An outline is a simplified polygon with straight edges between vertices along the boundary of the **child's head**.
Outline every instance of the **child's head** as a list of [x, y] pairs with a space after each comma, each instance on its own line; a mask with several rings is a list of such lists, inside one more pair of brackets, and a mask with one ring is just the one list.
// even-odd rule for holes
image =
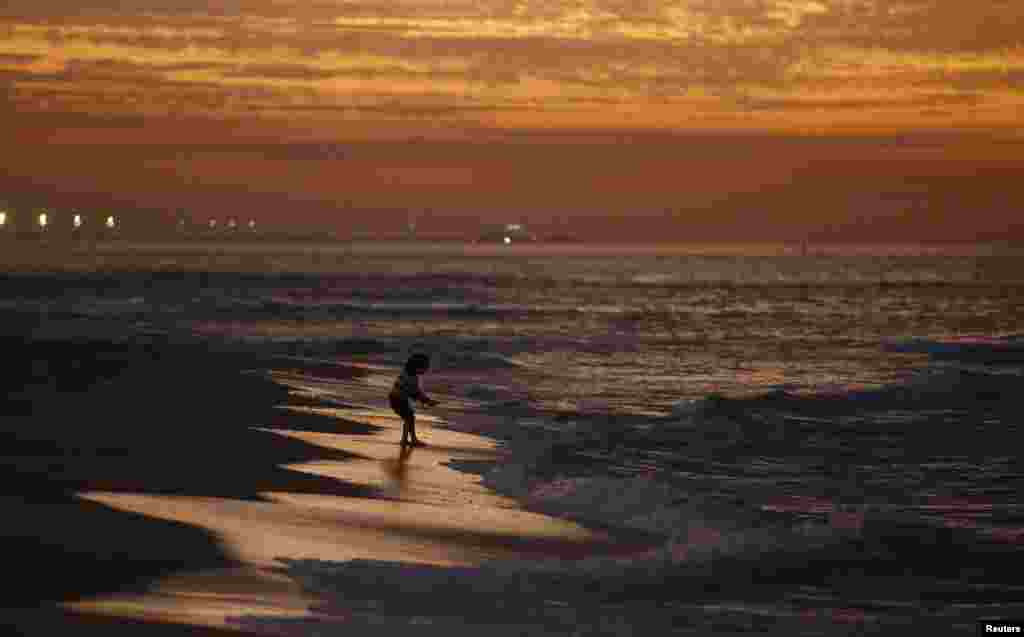
[[420, 353], [411, 355], [405, 365], [405, 371], [410, 374], [421, 374], [427, 371], [430, 366], [430, 359], [426, 354]]

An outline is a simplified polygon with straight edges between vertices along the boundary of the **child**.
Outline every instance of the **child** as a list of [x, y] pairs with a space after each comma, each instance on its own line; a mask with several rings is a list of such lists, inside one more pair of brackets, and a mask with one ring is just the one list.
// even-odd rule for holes
[[390, 406], [403, 420], [401, 445], [410, 444], [417, 447], [423, 444], [416, 436], [415, 427], [415, 414], [411, 402], [412, 398], [431, 406], [439, 404], [422, 393], [419, 384], [419, 376], [429, 369], [430, 361], [427, 355], [420, 353], [411, 356], [406, 363], [403, 371], [396, 380], [389, 395]]

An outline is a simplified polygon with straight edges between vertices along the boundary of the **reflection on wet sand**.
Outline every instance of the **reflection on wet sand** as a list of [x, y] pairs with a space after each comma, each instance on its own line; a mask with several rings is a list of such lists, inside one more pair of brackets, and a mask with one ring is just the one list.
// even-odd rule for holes
[[381, 466], [384, 473], [391, 481], [395, 488], [399, 491], [404, 490], [408, 477], [409, 459], [413, 452], [414, 447], [407, 445], [400, 445], [397, 457], [394, 459], [388, 459], [381, 461]]
[[105, 595], [69, 605], [75, 610], [214, 626], [228, 626], [230, 617], [256, 613], [264, 617], [297, 617], [308, 604], [307, 595], [276, 573], [285, 562], [300, 560], [342, 562], [365, 560], [452, 567], [471, 567], [496, 559], [527, 559], [531, 557], [576, 557], [638, 549], [603, 533], [586, 529], [574, 523], [523, 510], [512, 500], [494, 494], [480, 484], [480, 477], [450, 467], [456, 460], [498, 460], [502, 454], [493, 441], [424, 424], [426, 447], [398, 446], [399, 420], [363, 406], [357, 409], [317, 410], [322, 417], [328, 412], [355, 427], [364, 422], [369, 428], [356, 435], [276, 428], [287, 425], [287, 416], [278, 420], [275, 428], [264, 431], [325, 449], [325, 457], [344, 450], [346, 459], [313, 460], [281, 467], [289, 471], [369, 489], [374, 497], [349, 497], [333, 493], [266, 491], [255, 501], [229, 498], [94, 491], [82, 494], [82, 498], [117, 509], [209, 529], [220, 539], [227, 553], [244, 566], [165, 578], [143, 593]]

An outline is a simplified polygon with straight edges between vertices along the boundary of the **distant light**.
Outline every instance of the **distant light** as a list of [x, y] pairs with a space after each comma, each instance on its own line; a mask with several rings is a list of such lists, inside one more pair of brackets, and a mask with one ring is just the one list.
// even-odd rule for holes
[[79, 228], [82, 224], [82, 220], [81, 215], [77, 214], [73, 216], [73, 224], [75, 228]]
[[521, 224], [508, 224], [506, 228], [508, 231], [512, 232], [516, 232], [522, 230], [522, 228]]
[[0, 226], [2, 226], [6, 225], [7, 221], [7, 213], [5, 212], [0, 212]]
[[236, 220], [232, 218], [233, 219], [229, 219], [228, 223], [228, 227], [234, 229], [237, 225], [237, 224]]
[[48, 223], [48, 215], [45, 213], [40, 213], [38, 217], [38, 222], [40, 227], [45, 228]]
[[511, 238], [507, 236], [505, 237], [504, 238], [504, 243], [506, 244], [510, 244], [511, 242]]
[[217, 224], [217, 223], [216, 219], [210, 219], [208, 224], [210, 228], [215, 228]]
[[116, 224], [116, 222], [115, 217], [112, 215], [107, 217], [106, 222], [106, 226], [109, 228], [114, 228]]
[[250, 229], [254, 229], [256, 225], [256, 224], [255, 220], [251, 220], [248, 222], [248, 226]]

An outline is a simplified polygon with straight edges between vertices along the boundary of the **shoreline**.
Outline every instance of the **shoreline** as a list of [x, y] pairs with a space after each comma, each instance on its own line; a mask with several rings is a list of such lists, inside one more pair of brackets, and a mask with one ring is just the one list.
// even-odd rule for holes
[[[149, 621], [144, 630], [162, 631], [159, 621], [275, 634], [297, 634], [341, 621], [371, 632], [378, 621], [394, 627], [427, 618], [454, 631], [462, 625], [448, 598], [464, 595], [488, 604], [503, 586], [527, 587], [507, 600], [510, 608], [543, 608], [532, 620], [561, 635], [570, 619], [596, 634], [625, 616], [659, 625], [685, 618], [698, 634], [731, 612], [742, 622], [766, 612], [774, 629], [791, 635], [823, 626], [851, 630], [920, 622], [935, 608], [908, 606], [908, 595], [927, 594], [955, 607], [967, 594], [1016, 609], [1008, 558], [1021, 537], [981, 541], [973, 527], [948, 527], [944, 521], [976, 525], [998, 502], [923, 501], [919, 513], [849, 506], [848, 496], [769, 498], [750, 490], [733, 493], [714, 477], [739, 440], [757, 441], [765, 457], [790, 453], [749, 416], [786, 407], [812, 424], [805, 436], [853, 406], [885, 409], [938, 392], [945, 386], [897, 388], [845, 398], [770, 396], [709, 401], [634, 431], [627, 420], [568, 415], [588, 425], [545, 434], [480, 401], [448, 395], [449, 411], [423, 412], [427, 444], [403, 464], [397, 443], [397, 419], [386, 410], [381, 385], [397, 371], [387, 365], [261, 353], [209, 339], [102, 330], [90, 341], [59, 330], [19, 351], [15, 325], [7, 323], [8, 351], [35, 384], [9, 394], [4, 408], [25, 427], [7, 430], [8, 509], [21, 524], [20, 538], [45, 537], [43, 552], [7, 533], [6, 544], [38, 562], [41, 571], [71, 570], [79, 579], [23, 586], [20, 604], [79, 600], [52, 612], [73, 624], [86, 614]], [[648, 453], [667, 443], [691, 445], [690, 473], [707, 476], [693, 483], [638, 465], [623, 474], [609, 473], [627, 449]], [[423, 594], [444, 612], [380, 610], [403, 586], [428, 586]], [[30, 495], [51, 505], [42, 516], [17, 489], [34, 479]], [[845, 445], [858, 444], [855, 430], [837, 427], [830, 434]], [[26, 626], [57, 619], [24, 611]], [[978, 386], [988, 392], [1012, 391], [1014, 379], [1006, 378], [1003, 387]], [[476, 592], [436, 582], [475, 581]], [[931, 620], [947, 626], [964, 618], [956, 613]], [[805, 598], [794, 592], [816, 581], [818, 592]], [[834, 569], [861, 573], [860, 580], [837, 578]], [[977, 573], [962, 580], [954, 570], [969, 567]], [[911, 568], [918, 578], [909, 581], [898, 568]], [[368, 580], [387, 584], [369, 593]], [[949, 568], [934, 562], [939, 551]], [[593, 622], [583, 613], [592, 604]]]
[[[326, 530], [341, 524], [353, 538], [356, 556], [397, 558], [402, 555], [437, 564], [477, 563], [487, 555], [572, 555], [623, 550], [618, 538], [523, 511], [520, 515], [513, 503], [490, 495], [467, 474], [450, 469], [435, 492], [416, 496], [402, 506], [414, 515], [396, 518], [394, 507], [407, 499], [379, 479], [389, 471], [385, 457], [398, 450], [389, 437], [397, 438], [391, 416], [340, 417], [338, 404], [300, 395], [266, 376], [274, 365], [347, 382], [362, 374], [356, 366], [304, 367], [303, 361], [254, 357], [229, 351], [206, 352], [201, 345], [138, 343], [126, 334], [119, 344], [103, 340], [48, 340], [7, 348], [12, 363], [19, 356], [30, 377], [21, 391], [7, 394], [4, 464], [12, 494], [4, 509], [22, 528], [0, 533], [9, 548], [17, 537], [36, 537], [18, 550], [42, 573], [71, 570], [77, 575], [27, 582], [7, 604], [20, 608], [24, 630], [56, 621], [59, 614], [73, 627], [86, 612], [121, 616], [128, 622], [143, 620], [182, 621], [225, 627], [229, 614], [212, 621], [215, 612], [193, 592], [181, 591], [177, 610], [160, 611], [159, 596], [167, 581], [194, 580], [224, 594], [264, 582], [279, 566], [277, 558], [344, 557]], [[475, 455], [494, 458], [493, 444], [474, 436], [437, 430], [432, 447], [415, 451], [420, 457], [441, 454], [419, 479], [435, 474], [448, 459]], [[437, 527], [434, 498], [448, 489], [503, 513], [481, 527], [470, 517]], [[279, 589], [282, 617], [305, 613], [309, 597], [293, 584]], [[65, 611], [53, 606], [54, 618], [26, 610], [39, 604], [71, 602]], [[271, 555], [265, 545], [277, 533], [282, 555]]]

